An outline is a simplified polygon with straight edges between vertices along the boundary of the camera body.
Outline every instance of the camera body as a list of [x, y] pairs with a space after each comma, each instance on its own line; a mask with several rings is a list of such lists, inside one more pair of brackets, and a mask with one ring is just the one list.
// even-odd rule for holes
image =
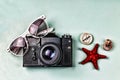
[[28, 45], [29, 49], [28, 50], [23, 57], [23, 66], [26, 67], [71, 67], [72, 65], [72, 39], [71, 35], [62, 35], [61, 39], [60, 37], [59, 37], [54, 33], [49, 33], [49, 34], [42, 38], [35, 38], [31, 36], [27, 36], [26, 38], [28, 42], [29, 46]]

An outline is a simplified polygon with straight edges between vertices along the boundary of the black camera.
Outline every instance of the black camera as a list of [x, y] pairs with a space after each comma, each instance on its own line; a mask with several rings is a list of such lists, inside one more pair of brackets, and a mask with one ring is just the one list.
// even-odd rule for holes
[[35, 38], [31, 36], [27, 36], [26, 38], [28, 42], [29, 46], [28, 45], [29, 49], [25, 54], [23, 57], [23, 66], [26, 67], [35, 67], [33, 66], [38, 67], [36, 66], [41, 67], [71, 67], [72, 65], [72, 39], [71, 35], [63, 35], [62, 38], [61, 38], [54, 33], [50, 33], [44, 37], [40, 38]]

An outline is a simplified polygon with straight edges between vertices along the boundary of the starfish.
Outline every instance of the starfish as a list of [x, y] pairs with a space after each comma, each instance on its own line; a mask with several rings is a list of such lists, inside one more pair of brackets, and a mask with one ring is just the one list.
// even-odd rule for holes
[[87, 56], [86, 59], [85, 59], [81, 62], [79, 63], [81, 64], [85, 64], [89, 62], [92, 62], [93, 65], [96, 70], [99, 70], [98, 64], [97, 60], [98, 62], [98, 59], [102, 59], [107, 58], [107, 56], [99, 54], [98, 55], [98, 51], [97, 53], [99, 45], [98, 42], [92, 50], [85, 49], [87, 48], [82, 48], [82, 51], [86, 53]]

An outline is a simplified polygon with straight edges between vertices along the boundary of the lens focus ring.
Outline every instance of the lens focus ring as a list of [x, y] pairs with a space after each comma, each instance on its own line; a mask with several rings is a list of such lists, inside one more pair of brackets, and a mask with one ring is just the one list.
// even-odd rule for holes
[[60, 60], [62, 55], [61, 53], [61, 49], [55, 44], [53, 44], [47, 43], [49, 44], [45, 44], [42, 46], [41, 47], [39, 55], [40, 59], [43, 63], [47, 65], [51, 65], [59, 63]]

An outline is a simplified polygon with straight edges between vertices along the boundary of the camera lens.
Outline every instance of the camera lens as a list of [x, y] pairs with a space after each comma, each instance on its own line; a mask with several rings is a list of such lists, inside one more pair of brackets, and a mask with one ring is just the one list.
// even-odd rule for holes
[[44, 59], [49, 60], [51, 60], [55, 55], [55, 49], [53, 47], [49, 46], [50, 47], [46, 47], [43, 51], [43, 55], [42, 53]]
[[56, 44], [48, 43], [41, 46], [41, 47], [39, 56], [41, 61], [45, 64], [48, 65], [53, 65], [59, 63], [59, 62], [61, 59], [62, 55], [60, 47], [59, 48]]

